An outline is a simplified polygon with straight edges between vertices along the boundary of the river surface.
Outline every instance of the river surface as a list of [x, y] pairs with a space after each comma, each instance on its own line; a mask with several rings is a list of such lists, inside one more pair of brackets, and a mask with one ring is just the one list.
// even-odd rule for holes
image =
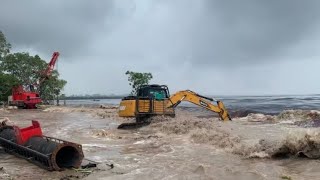
[[[277, 97], [223, 97], [223, 101], [233, 116], [233, 120], [228, 122], [219, 121], [215, 114], [192, 105], [185, 103], [177, 110], [176, 118], [155, 117], [150, 125], [138, 129], [124, 130], [115, 129], [120, 123], [133, 121], [133, 119], [123, 119], [118, 117], [116, 108], [101, 109], [99, 104], [110, 105], [117, 105], [120, 100], [80, 101], [67, 101], [68, 107], [50, 107], [44, 110], [0, 110], [0, 119], [6, 117], [16, 124], [22, 127], [29, 126], [32, 120], [39, 120], [45, 135], [51, 136], [82, 144], [86, 159], [100, 163], [97, 168], [92, 169], [92, 173], [87, 175], [71, 170], [59, 172], [49, 172], [39, 168], [22, 159], [0, 152], [0, 168], [0, 179], [75, 179], [79, 178], [88, 179], [215, 179], [242, 179], [246, 180], [267, 179], [319, 179], [320, 173], [320, 114], [318, 110], [320, 106], [320, 98], [316, 96], [281, 96]], [[114, 164], [114, 169], [110, 168], [107, 164]]]
[[[299, 109], [308, 110], [315, 110], [320, 108], [320, 95], [289, 95], [291, 96], [285, 95], [280, 95], [276, 96], [231, 96], [213, 97], [214, 99], [221, 100], [227, 106], [228, 110], [232, 113], [256, 113], [271, 114], [275, 115], [285, 110]], [[101, 104], [108, 105], [118, 105], [122, 99], [99, 99], [93, 100], [66, 100], [67, 105], [72, 106], [93, 106]], [[179, 107], [193, 108], [196, 106], [192, 104], [187, 102], [183, 102]]]

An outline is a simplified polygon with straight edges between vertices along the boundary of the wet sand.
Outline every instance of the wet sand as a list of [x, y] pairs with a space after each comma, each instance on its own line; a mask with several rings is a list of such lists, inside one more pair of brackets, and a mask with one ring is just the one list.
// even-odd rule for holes
[[[60, 172], [48, 172], [26, 161], [7, 154], [2, 151], [0, 153], [0, 168], [0, 179], [147, 179], [243, 179], [247, 180], [254, 179], [281, 179], [287, 177], [294, 179], [317, 179], [320, 174], [320, 151], [320, 132], [317, 126], [318, 111], [287, 111], [277, 116], [269, 116], [261, 114], [250, 114], [245, 117], [234, 118], [231, 122], [221, 122], [209, 112], [198, 111], [192, 112], [178, 108], [176, 118], [155, 117], [150, 125], [134, 130], [117, 130], [117, 126], [122, 123], [132, 121], [132, 119], [125, 119], [117, 117], [116, 108], [109, 108], [105, 109], [93, 108], [50, 107], [44, 110], [16, 110], [0, 111], [0, 118], [7, 117], [16, 124], [22, 127], [31, 125], [31, 120], [39, 120], [45, 135], [54, 137], [82, 144], [84, 152], [86, 158], [100, 163], [97, 168], [91, 169], [92, 173], [86, 174], [72, 170], [68, 170]], [[107, 164], [115, 164], [112, 170]], [[84, 164], [88, 163], [85, 159]]]

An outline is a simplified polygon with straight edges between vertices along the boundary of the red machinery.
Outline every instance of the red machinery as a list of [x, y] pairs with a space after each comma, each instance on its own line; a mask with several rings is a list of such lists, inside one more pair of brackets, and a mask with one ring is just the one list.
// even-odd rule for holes
[[[42, 101], [40, 97], [39, 92], [35, 91], [34, 86], [35, 85], [29, 85], [26, 87], [22, 86], [24, 85], [20, 85], [12, 88], [12, 96], [8, 96], [8, 101], [9, 105], [14, 106], [21, 108], [31, 109], [35, 109], [37, 104], [41, 103]], [[59, 55], [59, 52], [54, 52], [52, 58], [47, 67], [42, 73], [41, 71], [41, 79], [37, 83], [36, 85], [39, 91], [39, 86], [47, 79], [48, 79], [52, 72]]]
[[32, 125], [28, 127], [24, 128], [20, 128], [14, 125], [7, 125], [4, 123], [0, 123], [0, 145], [4, 148], [5, 152], [12, 154], [25, 159], [39, 166], [51, 171], [58, 170], [62, 170], [66, 168], [78, 168], [81, 164], [84, 157], [81, 145], [76, 143], [70, 142], [55, 138], [46, 136], [43, 135], [40, 125], [38, 121], [32, 121]]

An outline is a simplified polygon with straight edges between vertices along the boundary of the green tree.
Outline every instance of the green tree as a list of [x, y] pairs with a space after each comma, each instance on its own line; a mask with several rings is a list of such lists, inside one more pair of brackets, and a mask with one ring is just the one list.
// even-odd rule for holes
[[14, 76], [21, 82], [19, 83], [26, 85], [31, 84], [35, 84], [40, 77], [41, 79], [41, 71], [42, 71], [46, 68], [47, 64], [44, 60], [41, 59], [38, 55], [34, 56], [30, 56], [29, 53], [24, 52], [22, 53], [16, 53], [10, 54], [6, 56], [0, 62], [0, 69], [1, 71]]
[[67, 83], [67, 81], [57, 78], [59, 77], [59, 73], [57, 71], [53, 71], [52, 75], [45, 81], [43, 83], [40, 88], [40, 92], [41, 96], [44, 101], [52, 100], [59, 96], [61, 93], [61, 91]]
[[3, 101], [7, 101], [8, 97], [9, 96], [10, 96], [12, 91], [12, 87], [18, 85], [19, 83], [18, 79], [17, 79], [13, 76], [12, 75], [4, 74], [0, 72], [0, 102]]
[[[13, 76], [17, 79], [20, 84], [25, 85], [36, 84], [38, 80], [42, 78], [42, 74], [48, 64], [37, 55], [32, 56], [27, 53], [16, 53], [12, 54], [9, 54], [3, 58], [0, 62], [0, 71], [9, 75]], [[57, 71], [53, 71], [52, 76], [45, 80], [41, 85], [39, 89], [40, 95], [43, 100], [48, 100], [53, 98], [58, 92], [58, 96], [65, 85], [67, 81], [59, 79], [59, 75]]]
[[0, 31], [0, 59], [7, 55], [10, 51], [11, 47], [11, 44], [7, 42], [5, 35], [1, 32], [3, 31]]
[[128, 77], [129, 85], [132, 86], [132, 90], [131, 95], [135, 95], [136, 94], [138, 89], [143, 85], [145, 85], [149, 84], [149, 82], [153, 77], [151, 73], [144, 73], [129, 71], [128, 71], [124, 74], [128, 75]]
[[[0, 70], [0, 101], [6, 101], [8, 96], [11, 94], [11, 89], [14, 85], [18, 84], [18, 81], [14, 76], [5, 74]], [[1, 30], [0, 33], [0, 64], [2, 60], [10, 51], [11, 45], [7, 42], [6, 38], [2, 32]]]
[[[9, 94], [10, 96], [12, 87], [19, 84], [24, 85], [36, 84], [39, 79], [41, 78], [43, 70], [49, 65], [37, 55], [35, 56], [30, 56], [27, 52], [9, 54], [11, 47], [10, 43], [8, 43], [4, 34], [0, 30], [0, 96], [1, 100], [6, 100]], [[59, 75], [57, 71], [53, 71], [52, 76], [47, 79], [42, 83], [40, 89], [39, 87], [40, 94], [43, 100], [54, 99], [55, 96], [59, 95], [67, 81], [59, 79]]]

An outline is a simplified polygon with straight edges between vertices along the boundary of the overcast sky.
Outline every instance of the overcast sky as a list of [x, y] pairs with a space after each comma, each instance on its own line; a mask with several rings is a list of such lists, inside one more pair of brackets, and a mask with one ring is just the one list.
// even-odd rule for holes
[[0, 7], [0, 27], [13, 47], [13, 51], [26, 51], [39, 55], [48, 62], [54, 51], [59, 51], [58, 69], [62, 78], [69, 81], [64, 91], [67, 95], [76, 94], [123, 94], [131, 92], [124, 72], [128, 70], [146, 72], [152, 72], [154, 76], [152, 83], [167, 84], [172, 92], [186, 89], [190, 89], [200, 93], [212, 95], [249, 95], [284, 94], [301, 94], [320, 93], [320, 0], [227, 0], [98, 0], [94, 1], [76, 0], [56, 0], [52, 1], [34, 0], [23, 1], [13, 0], [2, 0]]

